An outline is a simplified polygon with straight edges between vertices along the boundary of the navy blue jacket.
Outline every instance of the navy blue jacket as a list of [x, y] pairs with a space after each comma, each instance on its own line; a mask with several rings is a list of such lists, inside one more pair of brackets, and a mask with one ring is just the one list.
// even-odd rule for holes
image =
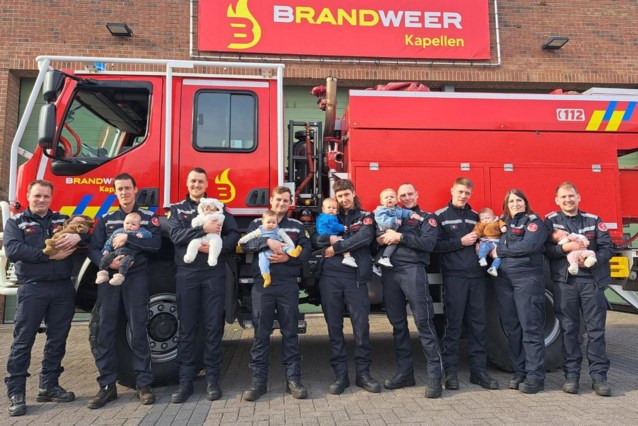
[[610, 268], [609, 261], [613, 255], [613, 247], [610, 235], [604, 223], [598, 216], [581, 211], [575, 216], [568, 216], [561, 211], [551, 213], [546, 216], [545, 223], [549, 235], [546, 244], [546, 254], [550, 261], [550, 268], [553, 282], [564, 283], [571, 277], [568, 273], [567, 253], [564, 253], [560, 246], [551, 241], [551, 232], [556, 229], [561, 229], [573, 233], [585, 235], [590, 241], [588, 248], [596, 253], [597, 263], [590, 268], [579, 268], [579, 273], [572, 279], [579, 279], [592, 280], [599, 287], [605, 287], [611, 283]]
[[545, 247], [545, 243], [547, 238], [547, 231], [540, 217], [533, 213], [528, 215], [523, 212], [518, 214], [514, 218], [506, 219], [507, 230], [501, 237], [499, 245], [496, 250], [498, 257], [502, 258], [502, 263], [500, 269], [510, 275], [526, 274], [531, 273], [535, 274], [542, 270]]
[[440, 228], [437, 242], [434, 250], [440, 253], [442, 273], [446, 276], [453, 276], [469, 278], [481, 277], [485, 275], [484, 270], [479, 264], [474, 244], [466, 247], [461, 244], [461, 238], [471, 232], [479, 220], [479, 216], [467, 203], [464, 208], [455, 207], [450, 200], [447, 206], [436, 211], [436, 214]]
[[[20, 284], [69, 279], [72, 274], [73, 264], [72, 255], [62, 260], [51, 260], [42, 251], [45, 247], [45, 240], [52, 237], [53, 233], [62, 227], [68, 216], [49, 210], [44, 217], [34, 214], [29, 209], [9, 219], [6, 223], [4, 229], [4, 249], [9, 260], [15, 262], [16, 275]], [[88, 235], [83, 238], [84, 242], [88, 239]]]
[[397, 231], [402, 234], [401, 240], [392, 256], [392, 263], [395, 268], [405, 265], [412, 265], [419, 264], [426, 268], [429, 264], [430, 260], [430, 254], [434, 249], [439, 233], [439, 228], [434, 215], [430, 213], [423, 211], [417, 206], [410, 210], [421, 216], [425, 220], [411, 219], [412, 218], [403, 219], [401, 224]]
[[[208, 255], [199, 251], [193, 263], [189, 264], [184, 264], [184, 257], [188, 244], [194, 239], [206, 236], [202, 225], [194, 228], [191, 225], [192, 219], [198, 215], [197, 209], [198, 203], [194, 201], [187, 195], [185, 200], [179, 203], [172, 205], [168, 217], [169, 236], [175, 247], [175, 254], [174, 261], [177, 266], [190, 266], [199, 267], [208, 266]], [[221, 232], [222, 242], [222, 250], [220, 256], [220, 261], [226, 255], [235, 253], [237, 243], [240, 238], [240, 234], [237, 223], [234, 217], [224, 209], [224, 221]]]
[[[297, 283], [297, 279], [301, 274], [301, 269], [302, 263], [308, 260], [311, 255], [311, 245], [305, 230], [303, 223], [295, 219], [284, 217], [277, 225], [290, 237], [294, 244], [302, 247], [302, 252], [300, 256], [296, 258], [290, 256], [288, 261], [284, 263], [272, 263], [270, 266], [271, 272], [272, 284], [293, 282]], [[259, 237], [250, 240], [240, 246], [246, 252], [257, 253], [269, 249], [267, 243], [268, 237]], [[260, 271], [258, 261], [258, 256], [254, 256], [252, 264], [253, 285], [263, 285], [263, 278]], [[247, 232], [250, 232], [258, 228], [262, 223], [262, 218], [255, 218], [248, 227]]]
[[[141, 217], [141, 226], [151, 232], [152, 238], [147, 239], [129, 238], [124, 247], [136, 250], [133, 266], [129, 270], [129, 274], [146, 269], [148, 265], [148, 254], [159, 251], [161, 244], [161, 240], [160, 223], [158, 217], [152, 213], [135, 205], [132, 211], [138, 213]], [[102, 254], [102, 249], [104, 245], [113, 232], [122, 227], [127, 213], [120, 208], [105, 214], [98, 220], [93, 233], [89, 249], [89, 257], [94, 264], [99, 265]]]
[[[356, 208], [351, 209], [346, 213], [341, 207], [338, 214], [339, 222], [348, 227], [347, 230], [343, 235], [343, 240], [339, 241], [333, 245], [335, 256], [322, 259], [321, 275], [340, 277], [352, 275], [355, 269], [342, 264], [343, 257], [342, 253], [349, 252], [356, 261], [358, 266], [356, 270], [356, 278], [357, 282], [361, 283], [370, 281], [372, 274], [372, 257], [370, 246], [375, 238], [375, 222], [372, 213]], [[313, 239], [315, 247], [322, 248], [329, 245], [329, 236], [314, 236]]]

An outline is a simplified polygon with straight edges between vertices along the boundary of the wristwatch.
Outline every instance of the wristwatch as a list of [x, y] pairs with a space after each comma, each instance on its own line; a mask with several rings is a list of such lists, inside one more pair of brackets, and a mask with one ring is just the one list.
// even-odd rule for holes
[[404, 240], [402, 232], [400, 235], [399, 242], [403, 242]]

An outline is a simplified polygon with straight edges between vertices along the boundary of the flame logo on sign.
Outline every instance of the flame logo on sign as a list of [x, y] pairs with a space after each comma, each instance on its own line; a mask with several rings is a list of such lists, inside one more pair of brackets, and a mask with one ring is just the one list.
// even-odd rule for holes
[[218, 200], [224, 203], [228, 203], [235, 199], [236, 193], [235, 187], [229, 179], [228, 176], [230, 169], [225, 169], [221, 174], [215, 177], [215, 188], [217, 192], [217, 196]]
[[229, 5], [227, 11], [227, 16], [231, 21], [230, 25], [235, 31], [232, 36], [238, 41], [240, 40], [243, 42], [234, 42], [229, 44], [227, 48], [236, 49], [247, 49], [256, 45], [259, 41], [261, 37], [261, 27], [248, 8], [248, 0], [238, 0], [233, 11], [232, 3]]

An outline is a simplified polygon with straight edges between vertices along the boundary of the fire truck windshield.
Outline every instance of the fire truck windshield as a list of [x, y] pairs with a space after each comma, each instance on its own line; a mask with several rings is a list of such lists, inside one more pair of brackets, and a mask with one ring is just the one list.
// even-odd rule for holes
[[109, 87], [108, 83], [103, 83], [96, 85], [79, 85], [75, 93], [70, 107], [65, 115], [59, 140], [55, 153], [55, 157], [76, 158], [99, 158], [106, 161], [142, 142], [147, 132], [150, 92], [147, 88], [137, 87]]

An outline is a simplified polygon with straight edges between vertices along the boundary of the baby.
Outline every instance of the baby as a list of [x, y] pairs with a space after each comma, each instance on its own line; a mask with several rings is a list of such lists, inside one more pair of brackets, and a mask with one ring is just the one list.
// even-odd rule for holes
[[[285, 244], [282, 248], [285, 253], [292, 257], [297, 257], [301, 254], [302, 248], [301, 246], [294, 247], [294, 243], [288, 235], [283, 230], [278, 227], [277, 216], [273, 210], [266, 210], [262, 216], [262, 225], [258, 228], [242, 237], [238, 243], [243, 244], [254, 238], [263, 237], [274, 239]], [[263, 287], [266, 288], [271, 284], [270, 265], [269, 256], [275, 252], [269, 249], [259, 252], [258, 257], [259, 266], [264, 282]]]
[[[209, 243], [208, 261], [208, 265], [212, 267], [217, 266], [219, 254], [221, 253], [223, 242], [220, 234], [214, 233], [208, 233], [202, 237], [194, 239], [188, 244], [184, 259], [184, 263], [192, 263], [195, 259], [198, 253], [199, 248], [205, 243]], [[192, 228], [204, 225], [215, 218], [221, 226], [223, 224], [225, 217], [223, 213], [224, 204], [214, 198], [202, 198], [198, 205], [198, 215], [192, 219], [191, 224]]]
[[[131, 238], [152, 238], [151, 232], [146, 229], [141, 227], [141, 217], [137, 212], [133, 212], [126, 215], [122, 229], [121, 227], [114, 231], [106, 242], [102, 250], [103, 256], [100, 261], [96, 280], [96, 284], [101, 284], [108, 281], [111, 285], [118, 286], [122, 284], [138, 250], [134, 248], [122, 246], [116, 249], [113, 248], [113, 240], [116, 235], [123, 233], [127, 234]], [[115, 258], [123, 254], [123, 258], [120, 261], [120, 267], [117, 273], [109, 280], [108, 268]]]
[[[316, 224], [317, 233], [320, 235], [337, 235], [346, 231], [347, 227], [340, 223], [337, 218], [338, 206], [337, 202], [332, 198], [325, 198], [322, 204], [322, 213], [319, 214]], [[343, 253], [343, 257], [342, 264], [355, 268], [359, 267], [356, 262], [349, 252]]]
[[[479, 246], [478, 257], [480, 266], [487, 266], [487, 255], [493, 250], [498, 247], [499, 240], [502, 233], [506, 232], [506, 223], [495, 216], [493, 210], [489, 208], [483, 208], [479, 213], [479, 218], [480, 222], [476, 224], [472, 231], [476, 233], [479, 239]], [[501, 263], [501, 258], [495, 257], [492, 262], [491, 267], [486, 271], [493, 276], [498, 276], [498, 269]]]
[[[567, 253], [567, 259], [569, 264], [568, 271], [571, 275], [577, 275], [579, 270], [578, 261], [580, 257], [584, 257], [584, 265], [588, 268], [594, 265], [597, 261], [596, 255], [594, 251], [586, 249], [576, 250]], [[562, 245], [568, 242], [582, 242], [586, 247], [589, 246], [589, 240], [585, 236], [580, 234], [570, 233], [562, 229], [555, 229], [551, 235], [551, 241], [559, 245]]]
[[58, 251], [56, 247], [56, 241], [66, 234], [77, 234], [79, 235], [88, 234], [93, 227], [93, 218], [83, 215], [75, 215], [66, 220], [61, 228], [54, 230], [54, 235], [50, 238], [45, 240], [45, 248], [43, 249], [43, 253], [49, 256], [55, 255]]
[[[397, 196], [395, 191], [391, 187], [381, 191], [380, 196], [380, 205], [376, 208], [374, 212], [377, 229], [377, 236], [382, 234], [388, 229], [397, 230], [401, 224], [402, 220], [409, 218], [423, 221], [421, 216], [411, 210], [401, 208], [397, 206]], [[396, 249], [398, 245], [389, 245], [384, 248], [379, 260], [375, 263], [387, 267], [393, 267], [390, 258]]]

